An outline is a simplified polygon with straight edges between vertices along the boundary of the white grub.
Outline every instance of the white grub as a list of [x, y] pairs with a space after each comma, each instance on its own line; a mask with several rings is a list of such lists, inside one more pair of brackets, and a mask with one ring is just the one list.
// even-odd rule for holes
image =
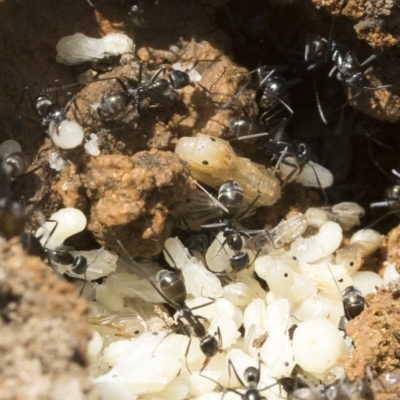
[[360, 218], [365, 214], [365, 210], [360, 206], [356, 203], [352, 202], [343, 202], [330, 207], [323, 208], [329, 213], [330, 219], [334, 221], [339, 223], [344, 231], [348, 231], [356, 225], [360, 225]]
[[229, 272], [233, 269], [230, 264], [229, 259], [235, 254], [233, 250], [230, 249], [227, 243], [222, 246], [226, 239], [224, 236], [224, 232], [219, 232], [218, 234], [207, 250], [206, 255], [206, 259], [207, 265], [210, 270], [214, 272], [222, 272], [224, 271]]
[[[172, 266], [176, 265], [177, 268], [182, 270], [186, 288], [188, 294], [192, 294], [194, 297], [205, 296], [212, 297], [214, 298], [223, 296], [223, 290], [220, 280], [211, 272], [206, 269], [203, 264], [194, 257], [192, 257], [188, 251], [179, 240], [178, 238], [169, 238], [165, 243], [165, 247], [164, 254], [168, 263]], [[171, 256], [174, 262], [171, 262]]]
[[329, 221], [322, 225], [318, 233], [315, 235], [308, 238], [298, 238], [292, 243], [291, 250], [292, 253], [298, 260], [308, 262], [313, 262], [318, 260], [331, 254], [338, 249], [342, 240], [342, 229], [336, 222]]
[[258, 197], [255, 206], [265, 206], [274, 204], [280, 197], [280, 185], [277, 179], [273, 176], [273, 170], [263, 167], [248, 160], [237, 156], [228, 142], [222, 139], [203, 134], [193, 137], [184, 137], [180, 138], [175, 149], [180, 158], [188, 163], [193, 178], [210, 186], [217, 188], [228, 179], [233, 179], [239, 183], [243, 190], [245, 200], [248, 205]]
[[223, 297], [228, 300], [233, 304], [238, 307], [242, 309], [248, 306], [257, 296], [252, 289], [248, 287], [245, 283], [241, 282], [236, 282], [227, 285], [223, 287], [223, 293], [224, 291]]
[[116, 293], [112, 291], [109, 287], [103, 284], [101, 284], [96, 286], [96, 301], [105, 308], [110, 311], [117, 311], [121, 310], [124, 306], [124, 302], [123, 298]]
[[260, 358], [265, 364], [268, 375], [277, 379], [290, 376], [295, 365], [292, 347], [288, 332], [280, 332], [276, 331], [267, 336], [267, 339], [260, 349]]
[[396, 263], [388, 263], [383, 273], [383, 281], [384, 285], [387, 285], [390, 281], [398, 279], [400, 276], [396, 269]]
[[259, 282], [254, 279], [252, 275], [253, 275], [254, 269], [253, 267], [240, 271], [236, 276], [238, 281], [243, 283], [246, 285], [255, 293], [256, 297], [260, 298], [261, 299], [265, 299], [267, 293], [261, 286]]
[[355, 232], [350, 240], [350, 244], [337, 250], [336, 254], [335, 263], [341, 265], [345, 266], [349, 274], [354, 274], [362, 265], [363, 259], [378, 249], [383, 239], [383, 236], [377, 232], [371, 229], [366, 229]]
[[[307, 187], [318, 187], [326, 188], [331, 186], [333, 182], [333, 176], [331, 172], [322, 166], [310, 160], [307, 164], [305, 164], [301, 172], [298, 167], [296, 171], [291, 177], [291, 181], [295, 180], [297, 182], [302, 184]], [[281, 173], [285, 176], [287, 176], [292, 173], [295, 167], [288, 165], [285, 163], [281, 163], [280, 168]], [[296, 160], [291, 157], [287, 157], [285, 160], [296, 166]]]
[[353, 284], [361, 291], [363, 296], [365, 296], [370, 293], [374, 292], [378, 288], [383, 286], [383, 279], [379, 275], [374, 272], [370, 271], [358, 271], [352, 276], [353, 280]]
[[335, 293], [338, 291], [337, 287], [339, 287], [340, 291], [353, 284], [352, 278], [350, 276], [344, 266], [332, 264], [327, 259], [322, 262], [318, 262], [313, 264], [299, 261], [299, 267], [301, 274], [305, 276], [317, 285], [319, 291], [326, 293]]
[[321, 318], [328, 318], [332, 311], [332, 304], [327, 300], [322, 298], [316, 297], [309, 297], [294, 310], [293, 315], [298, 321], [305, 321], [310, 319]]
[[86, 153], [87, 153], [93, 156], [97, 156], [100, 155], [100, 150], [98, 146], [98, 137], [96, 134], [92, 133], [90, 135], [90, 140], [87, 140], [84, 146]]
[[184, 374], [180, 374], [166, 386], [167, 387], [156, 395], [165, 400], [182, 400], [188, 397], [189, 391], [189, 386], [188, 377]]
[[329, 217], [327, 213], [321, 208], [313, 207], [309, 207], [305, 213], [305, 218], [306, 216], [309, 225], [320, 228], [323, 224], [329, 221]]
[[58, 41], [56, 48], [58, 53], [56, 59], [57, 62], [69, 65], [72, 65], [81, 63], [95, 59], [101, 59], [109, 55], [118, 55], [134, 51], [134, 45], [132, 40], [124, 34], [120, 33], [115, 33], [109, 34], [102, 38], [101, 39], [91, 38], [81, 33], [76, 33], [76, 34], [64, 37]]
[[212, 319], [212, 321], [208, 330], [208, 333], [215, 336], [218, 339], [219, 332], [221, 336], [221, 349], [226, 349], [232, 347], [236, 342], [236, 341], [240, 336], [240, 332], [237, 330], [238, 328], [237, 324], [233, 318], [228, 316], [218, 315]]
[[273, 302], [267, 306], [264, 316], [264, 328], [269, 335], [277, 331], [280, 332], [285, 332], [288, 328], [290, 312], [290, 305], [288, 299], [277, 299]]
[[84, 132], [82, 127], [75, 121], [64, 120], [60, 123], [53, 121], [50, 122], [48, 131], [50, 138], [56, 146], [62, 149], [72, 149], [78, 146], [82, 143], [84, 136]]
[[259, 257], [255, 262], [255, 270], [260, 277], [266, 281], [275, 299], [276, 298], [285, 298], [289, 300], [291, 306], [300, 304], [307, 298], [316, 294], [317, 288], [315, 284], [307, 277], [297, 273], [286, 263], [282, 260], [273, 258], [268, 256]]
[[17, 141], [11, 139], [3, 141], [0, 145], [0, 157], [4, 160], [11, 154], [15, 152], [21, 152], [22, 150], [21, 146], [20, 145]]
[[187, 345], [189, 339], [185, 336], [173, 334], [168, 336], [160, 334], [157, 335], [153, 334], [145, 333], [137, 339], [115, 342], [104, 351], [104, 357], [110, 362], [110, 347], [114, 348], [113, 352], [112, 369], [106, 374], [95, 379], [95, 382], [116, 382], [128, 388], [135, 394], [157, 393], [165, 389], [170, 382], [176, 377], [183, 366], [182, 362]]
[[248, 344], [248, 346], [252, 347], [253, 340], [265, 334], [264, 321], [264, 316], [266, 308], [266, 304], [264, 300], [260, 299], [254, 299], [247, 307], [244, 312], [244, 318], [243, 323], [245, 330], [245, 339]]
[[49, 154], [49, 160], [48, 158], [49, 163], [49, 167], [57, 171], [60, 171], [62, 168], [64, 164], [64, 161], [62, 157], [56, 152], [53, 152]]
[[[39, 238], [43, 246], [46, 242], [46, 247], [51, 249], [62, 244], [67, 238], [85, 229], [87, 221], [85, 215], [79, 210], [75, 208], [62, 208], [50, 217], [51, 221], [47, 221], [39, 228], [35, 234], [35, 236]], [[52, 221], [57, 221], [58, 223], [50, 238], [49, 235], [56, 224]]]
[[337, 360], [345, 351], [345, 347], [344, 340], [337, 328], [327, 319], [319, 318], [306, 321], [299, 324], [293, 335], [293, 351], [295, 360], [297, 364], [306, 371], [313, 373], [322, 374], [334, 366]]

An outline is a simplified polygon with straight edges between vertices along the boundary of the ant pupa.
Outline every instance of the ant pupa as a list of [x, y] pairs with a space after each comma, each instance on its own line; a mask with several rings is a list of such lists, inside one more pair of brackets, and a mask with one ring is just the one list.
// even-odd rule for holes
[[232, 179], [242, 187], [245, 201], [248, 204], [252, 203], [254, 199], [258, 196], [257, 200], [254, 204], [255, 207], [262, 206], [272, 205], [281, 197], [280, 185], [273, 171], [236, 155], [229, 143], [221, 138], [216, 138], [205, 134], [201, 134], [195, 137], [184, 137], [180, 138], [175, 149], [180, 158], [188, 163], [193, 178], [212, 187], [219, 187], [225, 180]]

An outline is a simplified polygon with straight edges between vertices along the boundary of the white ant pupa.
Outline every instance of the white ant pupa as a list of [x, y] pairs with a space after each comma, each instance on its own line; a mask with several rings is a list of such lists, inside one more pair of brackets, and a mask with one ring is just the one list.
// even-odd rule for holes
[[225, 181], [229, 179], [233, 179], [242, 187], [245, 200], [248, 205], [256, 199], [255, 206], [268, 206], [272, 205], [279, 199], [281, 194], [279, 181], [273, 176], [273, 171], [236, 155], [229, 143], [222, 139], [203, 134], [194, 137], [184, 137], [180, 138], [176, 146], [175, 151], [181, 159], [188, 163], [193, 178], [210, 186], [217, 188]]

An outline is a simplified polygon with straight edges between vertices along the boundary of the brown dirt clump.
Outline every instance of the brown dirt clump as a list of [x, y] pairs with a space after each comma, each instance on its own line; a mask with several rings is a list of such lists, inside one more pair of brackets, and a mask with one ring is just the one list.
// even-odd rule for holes
[[396, 263], [396, 269], [400, 274], [400, 225], [388, 232], [386, 239], [386, 244], [383, 250], [386, 254], [386, 258], [388, 263]]
[[0, 328], [2, 333], [0, 337], [0, 369], [2, 373], [2, 382], [0, 386], [0, 399], [66, 399], [70, 400], [99, 399], [86, 370], [88, 364], [87, 355], [87, 344], [93, 333], [87, 321], [88, 308], [85, 301], [80, 299], [72, 285], [59, 279], [39, 258], [26, 256], [16, 240], [6, 243], [0, 238], [0, 299], [1, 303]]
[[121, 240], [131, 256], [149, 257], [158, 254], [162, 249], [162, 244], [170, 235], [173, 227], [169, 212], [189, 193], [188, 170], [184, 163], [173, 153], [155, 150], [148, 152], [140, 152], [131, 157], [119, 155], [100, 156], [94, 159], [88, 164], [86, 173], [83, 177], [88, 196], [91, 201], [91, 214], [88, 229], [92, 232], [99, 243], [117, 252], [121, 252], [121, 248], [117, 244], [117, 239]]
[[356, 318], [348, 322], [346, 329], [346, 333], [353, 339], [355, 350], [341, 358], [340, 363], [345, 369], [347, 376], [351, 381], [365, 377], [367, 367], [371, 368], [372, 372], [376, 375], [392, 371], [400, 366], [400, 316], [399, 281], [395, 281], [389, 288], [381, 288], [365, 297], [367, 308]]

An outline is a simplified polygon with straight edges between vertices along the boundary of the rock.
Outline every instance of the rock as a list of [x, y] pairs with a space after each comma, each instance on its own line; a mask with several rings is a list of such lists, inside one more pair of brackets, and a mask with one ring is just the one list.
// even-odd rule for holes
[[116, 240], [121, 240], [131, 256], [140, 256], [148, 258], [159, 253], [162, 249], [162, 244], [171, 235], [173, 219], [168, 217], [172, 209], [189, 194], [188, 175], [188, 170], [184, 163], [173, 153], [152, 150], [148, 152], [139, 152], [132, 157], [119, 155], [99, 156], [91, 161], [88, 165], [86, 174], [83, 178], [92, 205], [90, 218], [89, 229], [94, 235], [97, 241], [106, 247], [118, 253], [122, 251]]
[[93, 334], [87, 320], [88, 310], [86, 302], [80, 298], [72, 285], [59, 279], [39, 258], [26, 256], [16, 240], [6, 243], [0, 238], [0, 295], [1, 307], [0, 330], [0, 342], [2, 379], [0, 386], [0, 399], [58, 399], [79, 400], [88, 399], [93, 400], [101, 398], [93, 387], [88, 374], [87, 344]]

